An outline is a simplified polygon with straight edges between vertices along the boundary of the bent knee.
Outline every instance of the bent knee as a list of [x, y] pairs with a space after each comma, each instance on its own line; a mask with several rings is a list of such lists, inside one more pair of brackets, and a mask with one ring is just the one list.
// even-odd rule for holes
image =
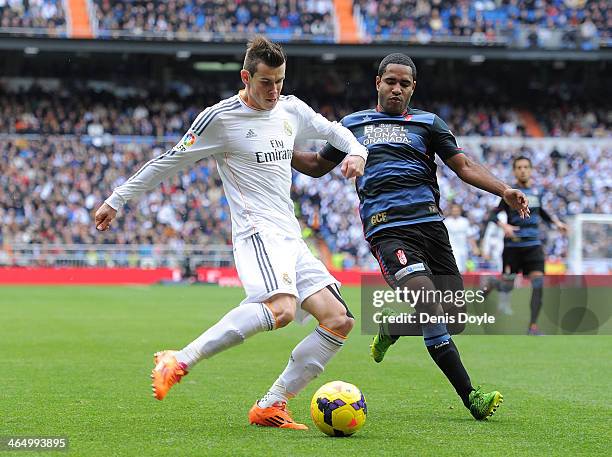
[[346, 336], [350, 333], [354, 326], [355, 322], [353, 318], [348, 316], [346, 312], [342, 312], [328, 318], [323, 322], [321, 322], [321, 325], [343, 336]]
[[292, 308], [288, 307], [282, 309], [279, 313], [275, 315], [276, 328], [281, 328], [287, 325], [293, 321], [295, 317], [295, 307]]
[[275, 328], [281, 328], [287, 325], [294, 320], [296, 312], [296, 301], [295, 297], [285, 294], [272, 297], [266, 304], [273, 314], [275, 321]]

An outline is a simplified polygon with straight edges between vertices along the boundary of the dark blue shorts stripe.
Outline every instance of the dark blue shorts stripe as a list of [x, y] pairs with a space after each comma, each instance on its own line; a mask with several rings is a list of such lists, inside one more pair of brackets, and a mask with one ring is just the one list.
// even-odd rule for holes
[[253, 235], [251, 238], [256, 255], [257, 261], [265, 284], [266, 290], [269, 293], [271, 290], [271, 281], [268, 276], [264, 266], [262, 257], [257, 243]]
[[[272, 288], [278, 289], [278, 284], [273, 267], [272, 266], [264, 244], [259, 234], [257, 232], [254, 236], [256, 240], [260, 243], [260, 246], [263, 251], [268, 267], [274, 282], [274, 287]], [[272, 285], [272, 280], [271, 283]]]

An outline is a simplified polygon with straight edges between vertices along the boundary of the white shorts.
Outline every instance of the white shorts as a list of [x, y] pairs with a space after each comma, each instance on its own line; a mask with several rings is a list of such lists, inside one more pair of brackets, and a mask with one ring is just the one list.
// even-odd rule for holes
[[453, 253], [460, 273], [465, 273], [467, 266], [468, 254], [467, 250], [463, 249], [461, 249], [457, 250], [453, 249]]
[[236, 240], [234, 244], [234, 257], [237, 270], [247, 296], [241, 304], [253, 302], [262, 302], [279, 293], [286, 293], [296, 297], [298, 306], [296, 313], [295, 322], [304, 323], [310, 315], [301, 309], [302, 302], [315, 293], [331, 284], [341, 285], [328, 271], [321, 261], [312, 254], [303, 239], [290, 238], [278, 233], [261, 232], [244, 239]]

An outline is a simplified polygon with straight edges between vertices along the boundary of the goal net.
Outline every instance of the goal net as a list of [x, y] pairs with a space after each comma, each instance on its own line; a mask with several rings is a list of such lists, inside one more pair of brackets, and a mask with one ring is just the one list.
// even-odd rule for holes
[[568, 261], [569, 271], [574, 274], [612, 274], [612, 214], [581, 214], [574, 217], [571, 223], [569, 241], [569, 256]]

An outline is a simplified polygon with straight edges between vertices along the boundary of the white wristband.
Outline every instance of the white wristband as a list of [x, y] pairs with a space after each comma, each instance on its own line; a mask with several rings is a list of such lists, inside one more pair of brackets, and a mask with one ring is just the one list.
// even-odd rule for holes
[[117, 211], [124, 206], [125, 202], [123, 198], [115, 192], [113, 192], [111, 196], [105, 200], [106, 205], [107, 204]]
[[357, 156], [361, 157], [366, 161], [367, 161], [368, 153], [368, 149], [364, 146], [360, 145], [360, 147], [358, 148], [352, 148], [348, 155], [351, 156]]

